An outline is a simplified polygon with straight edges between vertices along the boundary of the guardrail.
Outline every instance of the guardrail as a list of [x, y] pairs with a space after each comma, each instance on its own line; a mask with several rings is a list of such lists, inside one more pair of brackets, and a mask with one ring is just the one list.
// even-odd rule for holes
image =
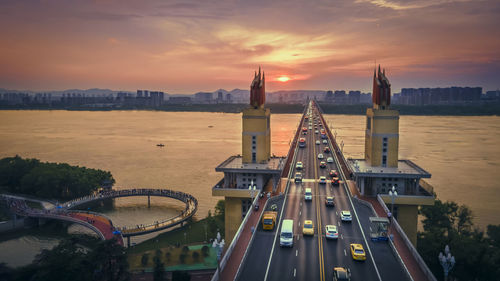
[[[422, 270], [427, 278], [432, 281], [437, 281], [436, 277], [433, 274], [430, 270], [427, 265], [423, 260], [420, 255], [411, 242], [405, 233], [402, 229], [397, 221], [393, 216], [391, 219], [391, 223], [402, 238], [405, 244], [416, 261], [419, 266]], [[389, 211], [383, 200], [380, 195], [377, 195], [377, 199], [380, 204], [383, 207], [385, 212], [389, 214]]]

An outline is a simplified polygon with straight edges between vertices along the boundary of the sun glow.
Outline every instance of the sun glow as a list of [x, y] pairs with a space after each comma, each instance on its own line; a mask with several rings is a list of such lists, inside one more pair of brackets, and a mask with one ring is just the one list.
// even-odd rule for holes
[[290, 78], [286, 76], [281, 76], [276, 79], [281, 82], [286, 82], [290, 80]]

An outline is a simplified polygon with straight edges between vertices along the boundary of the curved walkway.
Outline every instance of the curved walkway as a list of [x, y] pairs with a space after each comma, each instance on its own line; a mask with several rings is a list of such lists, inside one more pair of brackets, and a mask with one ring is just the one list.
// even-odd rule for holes
[[[92, 230], [102, 239], [112, 239], [114, 236], [120, 244], [123, 245], [123, 237], [127, 237], [141, 235], [154, 232], [172, 227], [178, 224], [181, 224], [190, 218], [196, 213], [198, 204], [197, 199], [191, 195], [183, 192], [161, 189], [129, 189], [125, 190], [114, 190], [104, 191], [91, 195], [79, 198], [66, 202], [51, 209], [40, 210], [29, 207], [26, 203], [26, 199], [21, 196], [9, 195], [1, 194], [0, 198], [7, 201], [8, 205], [13, 212], [21, 216], [52, 219], [56, 219], [79, 224]], [[112, 221], [104, 215], [98, 213], [75, 210], [69, 210], [80, 205], [96, 201], [121, 197], [129, 197], [131, 196], [155, 196], [172, 198], [184, 202], [186, 205], [185, 209], [177, 216], [159, 221], [146, 225], [138, 225], [134, 228], [118, 228], [114, 227]]]

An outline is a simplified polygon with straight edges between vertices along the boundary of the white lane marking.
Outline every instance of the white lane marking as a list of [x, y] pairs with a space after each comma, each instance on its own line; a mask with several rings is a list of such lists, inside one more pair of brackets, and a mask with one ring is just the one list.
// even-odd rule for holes
[[298, 250], [296, 250], [296, 256], [298, 256]]
[[296, 277], [296, 268], [294, 268], [294, 272], [293, 276]]
[[343, 239], [343, 235], [341, 233], [341, 239]]
[[301, 201], [300, 206], [302, 206], [302, 202]]
[[346, 249], [344, 249], [344, 253], [346, 257], [347, 256]]
[[300, 238], [300, 235], [297, 235], [297, 240], [301, 239]]
[[301, 210], [299, 213], [299, 216], [301, 216]]
[[340, 228], [340, 221], [338, 221], [338, 225]]
[[338, 216], [338, 211], [336, 211], [336, 215]]
[[298, 226], [300, 226], [300, 222], [299, 220]]
[[370, 227], [369, 226], [370, 232], [372, 232], [372, 228]]

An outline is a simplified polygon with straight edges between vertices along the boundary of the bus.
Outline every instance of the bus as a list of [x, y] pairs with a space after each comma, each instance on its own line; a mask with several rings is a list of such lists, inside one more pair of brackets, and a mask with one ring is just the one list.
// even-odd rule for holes
[[306, 146], [306, 142], [305, 138], [300, 138], [299, 141], [299, 148], [305, 148]]

